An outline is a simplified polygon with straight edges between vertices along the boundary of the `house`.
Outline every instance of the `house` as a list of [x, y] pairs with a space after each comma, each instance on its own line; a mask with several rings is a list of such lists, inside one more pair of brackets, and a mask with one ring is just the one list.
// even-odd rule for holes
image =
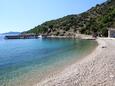
[[108, 37], [113, 38], [115, 38], [115, 28], [108, 28]]

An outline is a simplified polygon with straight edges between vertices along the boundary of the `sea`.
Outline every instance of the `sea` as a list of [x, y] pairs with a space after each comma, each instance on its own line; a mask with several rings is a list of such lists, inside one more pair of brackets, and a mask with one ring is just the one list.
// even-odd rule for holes
[[60, 71], [77, 61], [84, 58], [86, 56], [90, 53], [96, 48], [97, 44], [97, 42], [93, 40], [85, 40], [75, 39], [71, 39], [47, 38], [40, 38], [38, 39], [24, 39], [10, 40], [6, 40], [0, 39], [0, 86], [32, 86], [43, 80], [51, 75], [52, 74], [57, 72], [55, 71]]

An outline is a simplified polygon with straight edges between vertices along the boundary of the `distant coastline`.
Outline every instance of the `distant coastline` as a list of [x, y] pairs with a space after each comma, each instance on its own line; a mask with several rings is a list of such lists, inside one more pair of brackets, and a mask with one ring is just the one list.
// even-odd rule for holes
[[81, 39], [94, 40], [96, 38], [91, 35], [79, 34], [74, 35], [76, 36], [56, 36], [52, 35], [50, 36], [46, 35], [42, 35], [28, 34], [21, 34], [17, 35], [6, 35], [5, 38], [8, 39], [32, 39], [45, 38], [68, 38]]

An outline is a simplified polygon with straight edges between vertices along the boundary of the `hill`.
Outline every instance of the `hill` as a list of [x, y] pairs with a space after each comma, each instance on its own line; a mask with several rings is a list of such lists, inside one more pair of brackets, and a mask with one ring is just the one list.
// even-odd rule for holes
[[21, 33], [19, 32], [9, 32], [5, 33], [0, 34], [2, 35], [19, 35]]
[[43, 34], [48, 35], [65, 36], [69, 36], [73, 35], [77, 33], [88, 34], [97, 33], [102, 36], [107, 36], [107, 28], [110, 27], [115, 27], [115, 0], [107, 0], [107, 1], [101, 4], [98, 4], [94, 7], [93, 7], [87, 11], [83, 13], [76, 15], [69, 15], [62, 18], [61, 18], [54, 20], [48, 21], [40, 25], [39, 25], [32, 29], [28, 31], [27, 31], [23, 33], [28, 33]]

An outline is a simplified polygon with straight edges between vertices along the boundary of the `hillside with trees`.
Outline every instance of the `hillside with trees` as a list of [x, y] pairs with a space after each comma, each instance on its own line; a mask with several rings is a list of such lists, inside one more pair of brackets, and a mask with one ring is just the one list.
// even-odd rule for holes
[[91, 35], [92, 33], [96, 33], [100, 35], [101, 36], [107, 36], [107, 32], [108, 32], [107, 28], [110, 27], [115, 27], [115, 0], [107, 0], [107, 1], [101, 4], [98, 4], [94, 7], [93, 7], [87, 11], [83, 13], [76, 15], [78, 14], [74, 15], [69, 15], [62, 18], [60, 18], [58, 19], [45, 22], [43, 24], [39, 25], [32, 29], [28, 31], [24, 32], [25, 33], [33, 33], [38, 35], [41, 34], [47, 35], [64, 36], [70, 36], [77, 33], [86, 34]]

